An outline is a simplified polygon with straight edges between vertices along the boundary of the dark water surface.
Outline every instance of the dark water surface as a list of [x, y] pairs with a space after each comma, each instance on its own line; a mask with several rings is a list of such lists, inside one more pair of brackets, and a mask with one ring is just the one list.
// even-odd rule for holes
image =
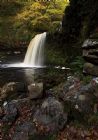
[[67, 74], [66, 70], [63, 70], [52, 67], [39, 68], [35, 68], [19, 67], [21, 66], [17, 67], [6, 67], [10, 65], [8, 64], [22, 63], [24, 59], [25, 55], [25, 53], [17, 52], [12, 52], [8, 51], [6, 52], [0, 52], [0, 87], [1, 87], [6, 83], [15, 81], [16, 82], [23, 82], [29, 84], [33, 82], [42, 82], [46, 84], [48, 86], [46, 87], [52, 88], [50, 87], [57, 85], [55, 84], [59, 84], [62, 81], [66, 79], [66, 74]]

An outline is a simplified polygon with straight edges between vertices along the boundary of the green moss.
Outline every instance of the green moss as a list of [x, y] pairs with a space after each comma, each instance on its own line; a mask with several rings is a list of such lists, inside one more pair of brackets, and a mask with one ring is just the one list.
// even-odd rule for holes
[[71, 61], [71, 67], [75, 73], [80, 73], [81, 71], [81, 74], [83, 70], [84, 60], [82, 56], [76, 56], [76, 59], [75, 57], [72, 63]]
[[92, 76], [83, 76], [82, 80], [85, 85], [89, 83], [90, 83], [91, 79], [92, 81]]
[[94, 125], [98, 125], [98, 113], [90, 116], [89, 115], [88, 121], [88, 125], [93, 126]]

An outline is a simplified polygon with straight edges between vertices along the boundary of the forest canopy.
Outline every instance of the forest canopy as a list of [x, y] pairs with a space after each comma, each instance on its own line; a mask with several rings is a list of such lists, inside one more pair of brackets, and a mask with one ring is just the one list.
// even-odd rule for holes
[[24, 0], [23, 1], [21, 0], [11, 1], [9, 0], [6, 2], [1, 1], [0, 6], [0, 42], [7, 42], [5, 43], [9, 45], [7, 46], [14, 46], [15, 43], [22, 41], [30, 41], [31, 38], [34, 37], [35, 34], [46, 31], [54, 32], [57, 28], [59, 28], [65, 8], [69, 3], [68, 0], [55, 0], [47, 1], [32, 0], [28, 1]]

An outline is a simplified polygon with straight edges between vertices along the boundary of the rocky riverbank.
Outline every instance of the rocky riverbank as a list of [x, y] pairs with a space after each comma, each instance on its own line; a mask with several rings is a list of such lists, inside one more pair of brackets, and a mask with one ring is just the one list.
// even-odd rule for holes
[[87, 73], [91, 75], [95, 75], [98, 76], [98, 43], [97, 39], [89, 39], [85, 41], [82, 47], [83, 49], [83, 56], [87, 63], [85, 63], [84, 68], [84, 73]]
[[[61, 84], [60, 85], [49, 90], [44, 90], [44, 86], [43, 83], [33, 83], [29, 85], [25, 85], [24, 83], [14, 82], [7, 83], [7, 84], [3, 86], [0, 90], [0, 105], [1, 103], [0, 112], [0, 124], [2, 133], [1, 134], [1, 140], [29, 140], [33, 139], [36, 140], [43, 139], [41, 140], [47, 139], [52, 140], [50, 139], [59, 140], [64, 140], [64, 138], [71, 140], [75, 139], [76, 138], [77, 140], [81, 138], [82, 139], [89, 138], [94, 135], [94, 138], [97, 138], [97, 127], [93, 129], [93, 125], [97, 125], [98, 123], [97, 115], [98, 111], [98, 79], [96, 78], [91, 80], [88, 84], [84, 85], [82, 81], [79, 78], [71, 76], [69, 77], [68, 77], [66, 82]], [[80, 125], [81, 123], [82, 125], [80, 128], [76, 126]], [[81, 128], [83, 125], [84, 129]], [[70, 133], [72, 135], [69, 137]], [[86, 129], [88, 126], [88, 130]]]

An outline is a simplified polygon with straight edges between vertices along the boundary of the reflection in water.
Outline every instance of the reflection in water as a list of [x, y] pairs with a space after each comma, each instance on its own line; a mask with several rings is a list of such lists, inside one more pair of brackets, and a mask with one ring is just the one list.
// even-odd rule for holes
[[[12, 55], [8, 55], [4, 52], [0, 52], [0, 87], [1, 87], [6, 83], [15, 81], [13, 82], [23, 82], [27, 84], [29, 84], [35, 82], [43, 82], [45, 86], [49, 87], [50, 88], [55, 85], [60, 83], [61, 82], [66, 79], [66, 75], [69, 70], [69, 68], [67, 68], [59, 66], [54, 66], [50, 67], [52, 66], [44, 67], [30, 67], [26, 65], [23, 65], [23, 63], [17, 63], [19, 62], [23, 62], [19, 60], [23, 60], [24, 54], [18, 55], [18, 58], [16, 54]], [[3, 56], [4, 58], [4, 59], [2, 58]]]
[[26, 80], [26, 81], [28, 84], [33, 83], [37, 81], [42, 81], [43, 77], [43, 76], [46, 72], [47, 71], [43, 68], [37, 68], [33, 69], [24, 69], [24, 76]]
[[[24, 54], [18, 54], [20, 55], [12, 54], [12, 52], [9, 56], [7, 53], [9, 52], [0, 52], [0, 87], [1, 87], [6, 83], [15, 81], [16, 82], [23, 82], [28, 84], [34, 82], [37, 76], [38, 75], [40, 74], [41, 76], [42, 70], [41, 66], [40, 69], [38, 66], [37, 68], [28, 66], [23, 64], [24, 63], [18, 63], [22, 61], [19, 60], [22, 60], [23, 62]], [[3, 58], [4, 56], [4, 60]]]
[[34, 79], [35, 75], [35, 70], [33, 69], [30, 70], [26, 69], [24, 71], [24, 75], [27, 82], [27, 83], [31, 84], [29, 83], [33, 83], [35, 78]]
[[12, 67], [8, 68], [0, 68], [0, 87], [4, 85], [6, 83], [15, 81], [13, 82], [23, 82], [27, 84], [28, 84], [32, 83], [36, 81], [37, 77], [39, 77], [40, 74], [42, 78], [43, 73], [43, 69], [39, 68], [15, 68], [17, 67], [13, 68], [15, 67], [11, 68]]
[[[29, 79], [33, 79], [33, 74], [31, 74], [31, 71], [30, 73], [28, 69], [26, 73], [25, 71], [27, 70], [23, 69], [18, 69], [14, 68], [16, 69], [12, 68], [8, 68], [6, 69], [0, 69], [0, 87], [4, 85], [6, 83], [14, 81], [17, 82], [21, 82], [28, 83], [29, 81]], [[29, 74], [28, 76], [26, 75]]]
[[0, 87], [1, 87], [7, 83], [12, 82], [21, 82], [25, 84], [26, 85], [30, 85], [32, 83], [37, 83], [42, 82], [44, 86], [44, 90], [50, 89], [55, 86], [56, 86], [61, 83], [65, 81], [67, 77], [67, 73], [68, 71], [61, 69], [49, 67], [45, 67], [47, 68], [0, 68]]

